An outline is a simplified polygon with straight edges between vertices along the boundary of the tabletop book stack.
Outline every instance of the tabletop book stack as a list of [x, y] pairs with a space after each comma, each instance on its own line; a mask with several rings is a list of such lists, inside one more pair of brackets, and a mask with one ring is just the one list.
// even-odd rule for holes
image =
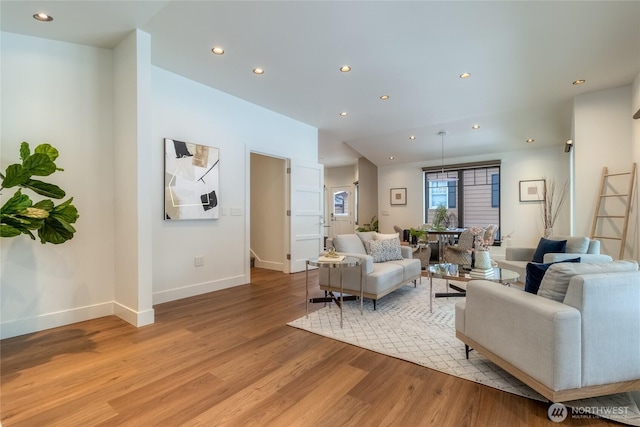
[[482, 269], [474, 268], [469, 272], [469, 276], [473, 279], [492, 279], [494, 271], [493, 268], [486, 269]]

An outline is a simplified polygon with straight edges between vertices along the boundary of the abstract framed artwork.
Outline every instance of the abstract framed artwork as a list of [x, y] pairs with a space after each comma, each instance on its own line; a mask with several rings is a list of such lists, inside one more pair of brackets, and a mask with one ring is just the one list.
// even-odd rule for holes
[[165, 220], [219, 219], [218, 195], [219, 191], [219, 149], [212, 147], [165, 138]]
[[405, 188], [391, 188], [390, 191], [390, 204], [393, 205], [406, 205], [407, 203], [407, 189]]
[[524, 180], [519, 182], [520, 186], [519, 191], [519, 198], [520, 202], [536, 202], [544, 200], [544, 195], [545, 179], [539, 180]]

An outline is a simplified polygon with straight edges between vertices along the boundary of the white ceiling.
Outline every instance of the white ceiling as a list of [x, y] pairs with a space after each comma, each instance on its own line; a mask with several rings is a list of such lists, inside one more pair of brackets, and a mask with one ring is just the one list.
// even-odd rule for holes
[[[510, 2], [454, 1], [338, 1], [255, 1], [1, 1], [1, 30], [111, 49], [135, 27], [152, 35], [152, 64], [319, 128], [320, 161], [329, 166], [349, 164], [362, 154], [377, 165], [422, 161], [440, 161], [442, 143], [437, 131], [446, 130], [445, 157], [499, 152], [563, 144], [571, 135], [571, 109], [573, 97], [580, 94], [630, 84], [640, 72], [640, 2], [514, 1]], [[55, 18], [51, 23], [40, 23], [31, 17], [36, 12], [47, 12]], [[226, 53], [220, 57], [211, 53], [212, 46], [222, 46]], [[251, 72], [256, 66], [266, 70], [260, 77]], [[576, 79], [586, 79], [586, 84], [577, 87], [571, 84]], [[342, 74], [338, 67], [348, 64], [353, 70]], [[467, 79], [458, 78], [463, 71], [473, 74]], [[526, 138], [535, 138], [535, 144], [525, 144]], [[341, 111], [348, 111], [348, 117], [339, 117]], [[386, 93], [390, 100], [378, 99]], [[477, 122], [479, 130], [470, 129]]]

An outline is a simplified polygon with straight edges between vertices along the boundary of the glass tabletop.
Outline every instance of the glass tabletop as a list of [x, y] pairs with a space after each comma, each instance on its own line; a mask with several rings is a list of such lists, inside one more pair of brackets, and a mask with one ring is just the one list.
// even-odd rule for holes
[[331, 268], [354, 267], [359, 266], [361, 262], [361, 259], [356, 257], [350, 256], [346, 256], [342, 259], [336, 258], [335, 260], [325, 257], [320, 256], [308, 259], [307, 262], [308, 265], [317, 267], [326, 268]]
[[[470, 272], [460, 269], [457, 264], [441, 263], [443, 264], [433, 264], [429, 265], [427, 270], [430, 276], [438, 278], [442, 278], [454, 280], [467, 281], [478, 279], [477, 277], [471, 277]], [[497, 267], [493, 267], [493, 276], [483, 279], [498, 282], [513, 282], [519, 280], [519, 274], [513, 271]]]

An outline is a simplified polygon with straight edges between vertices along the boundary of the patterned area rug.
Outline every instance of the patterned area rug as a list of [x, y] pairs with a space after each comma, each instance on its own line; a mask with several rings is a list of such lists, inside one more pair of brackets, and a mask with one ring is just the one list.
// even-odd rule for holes
[[[406, 286], [379, 300], [375, 312], [371, 300], [364, 301], [364, 314], [360, 315], [360, 303], [356, 301], [345, 302], [343, 314], [343, 328], [340, 328], [340, 309], [333, 303], [289, 323], [292, 326], [380, 353], [408, 361], [455, 376], [528, 398], [546, 401], [542, 396], [476, 352], [471, 352], [468, 360], [465, 356], [464, 344], [455, 338], [455, 317], [454, 306], [458, 298], [433, 299], [433, 312], [429, 312], [429, 288], [426, 280], [416, 287]], [[626, 424], [640, 426], [640, 410], [632, 395], [627, 392], [613, 395], [571, 402], [566, 405]], [[445, 286], [444, 281], [434, 279], [434, 290], [443, 291]]]

